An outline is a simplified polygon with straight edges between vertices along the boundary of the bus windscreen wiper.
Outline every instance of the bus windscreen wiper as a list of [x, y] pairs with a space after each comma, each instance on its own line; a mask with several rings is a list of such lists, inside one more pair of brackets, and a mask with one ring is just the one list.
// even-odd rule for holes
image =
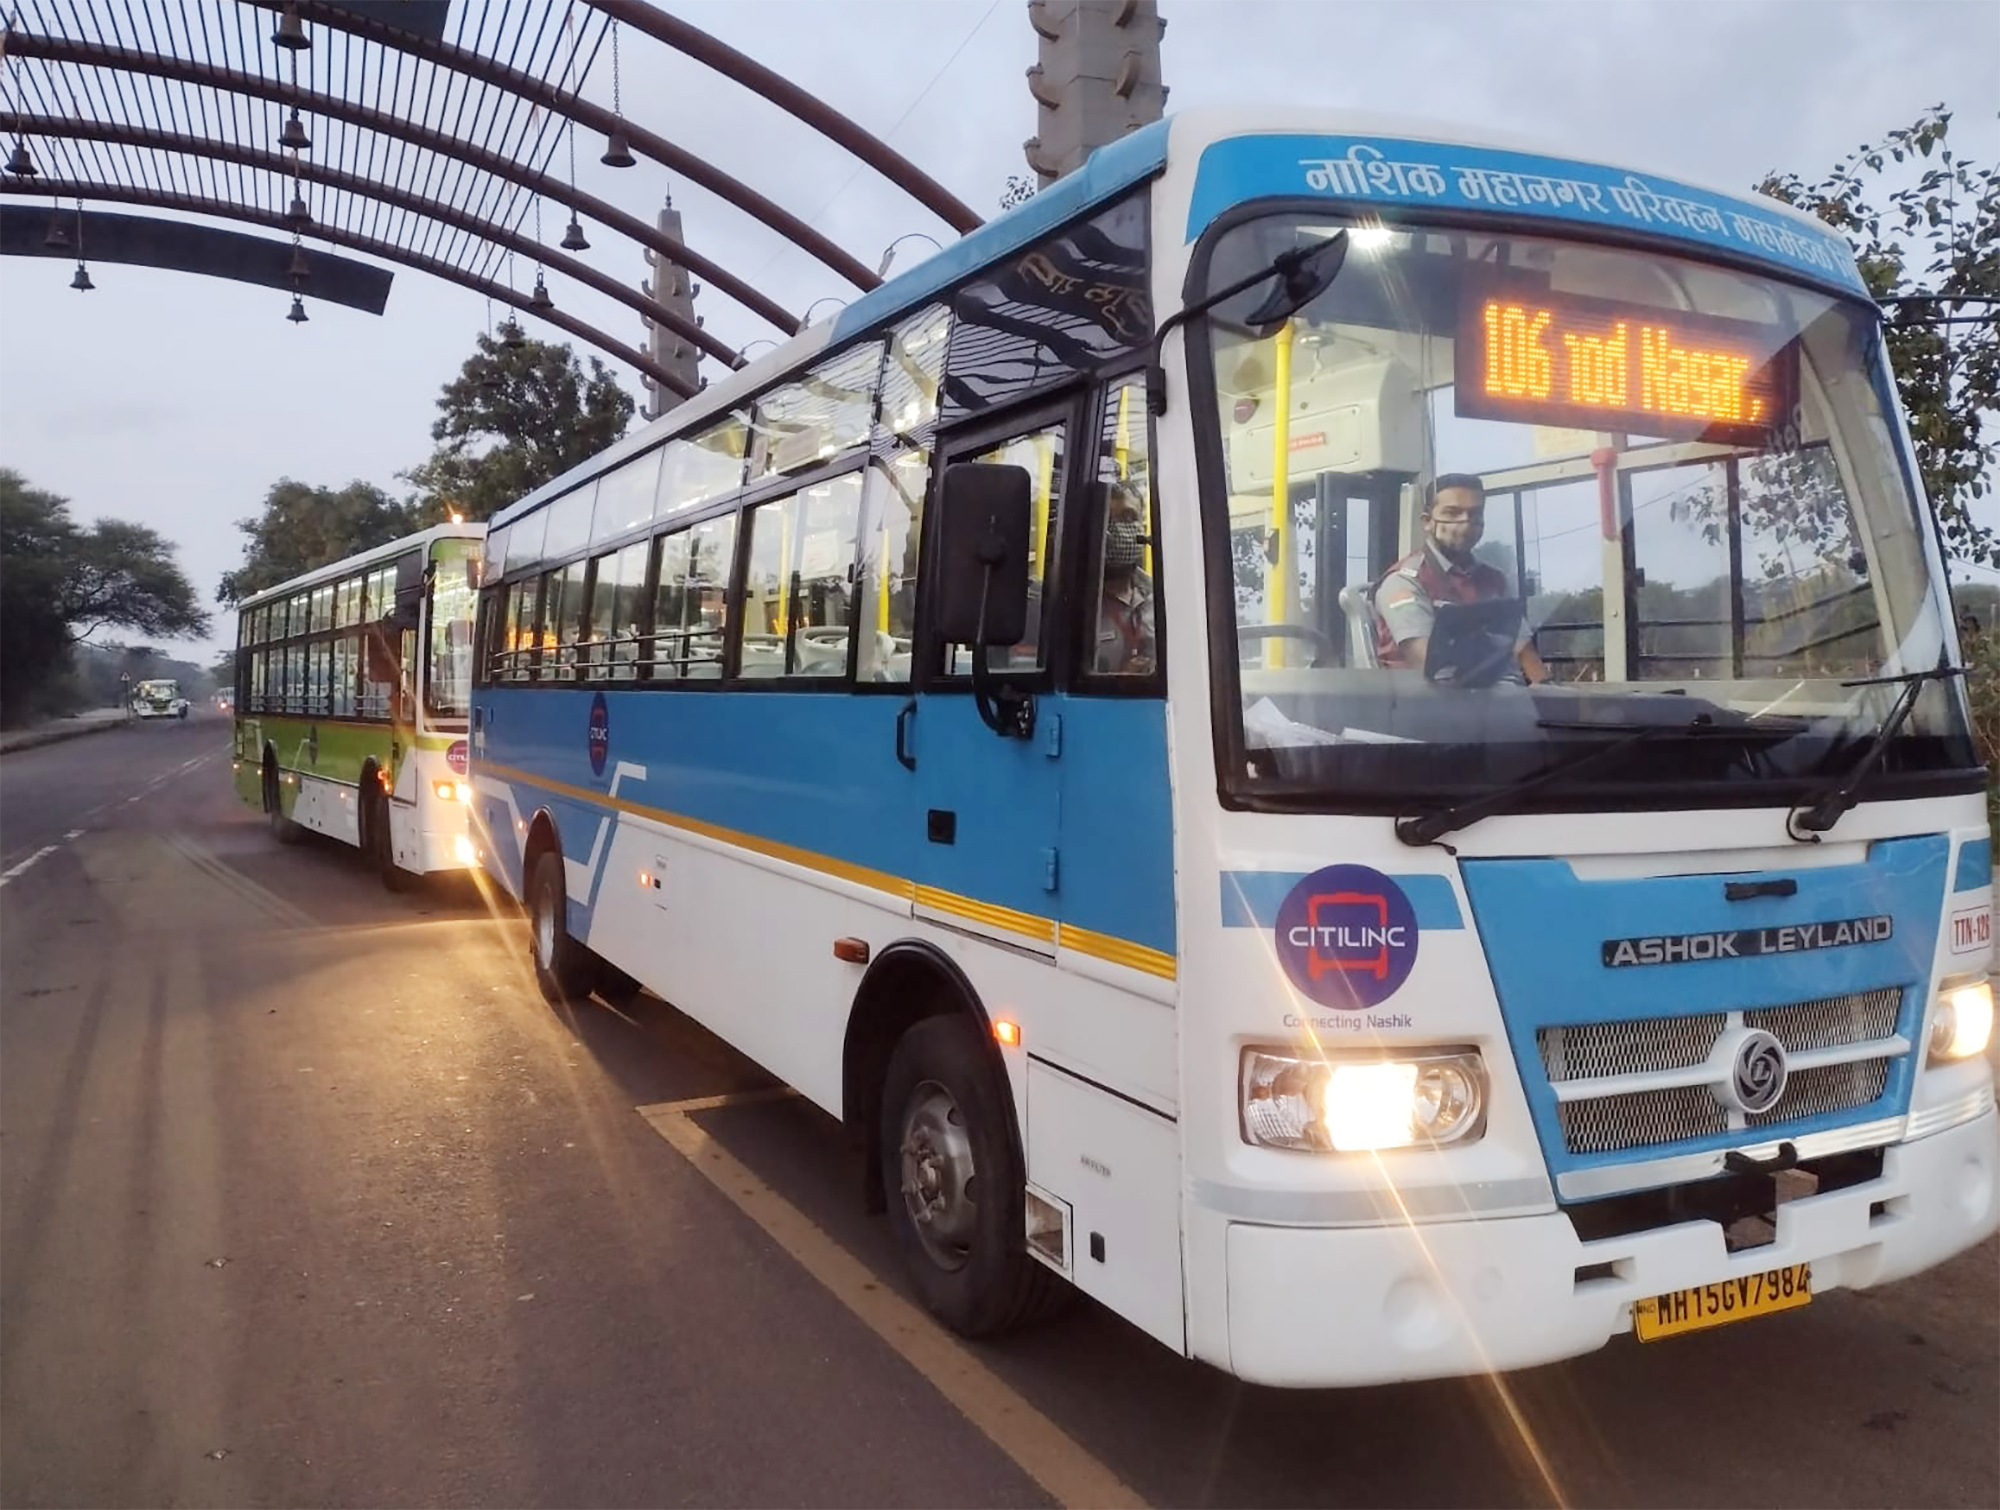
[[1763, 716], [1741, 722], [1717, 722], [1712, 714], [1704, 711], [1681, 723], [1655, 723], [1636, 726], [1595, 721], [1537, 720], [1542, 729], [1600, 734], [1616, 732], [1619, 737], [1565, 759], [1525, 781], [1497, 786], [1466, 800], [1429, 811], [1401, 816], [1395, 822], [1395, 835], [1405, 844], [1419, 847], [1434, 843], [1446, 834], [1513, 807], [1534, 792], [1611, 764], [1632, 748], [1665, 735], [1736, 738], [1756, 741], [1791, 738], [1809, 727], [1801, 720]]
[[1862, 755], [1844, 775], [1802, 811], [1795, 809], [1787, 821], [1788, 835], [1799, 842], [1819, 843], [1821, 834], [1831, 829], [1843, 814], [1857, 805], [1859, 788], [1877, 768], [1889, 744], [1908, 718], [1928, 684], [1964, 674], [1964, 668], [1949, 665], [1943, 651], [1935, 668], [1841, 682], [1845, 688], [1898, 684], [1904, 688]]

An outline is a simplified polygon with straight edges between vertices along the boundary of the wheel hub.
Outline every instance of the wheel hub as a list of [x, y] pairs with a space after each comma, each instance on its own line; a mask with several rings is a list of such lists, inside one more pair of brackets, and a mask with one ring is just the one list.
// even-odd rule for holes
[[902, 1135], [899, 1146], [901, 1193], [913, 1225], [928, 1254], [943, 1267], [954, 1269], [965, 1264], [976, 1228], [977, 1204], [974, 1192], [975, 1173], [971, 1145], [963, 1116], [948, 1088], [933, 1082], [923, 1082], [912, 1093], [902, 1121]]

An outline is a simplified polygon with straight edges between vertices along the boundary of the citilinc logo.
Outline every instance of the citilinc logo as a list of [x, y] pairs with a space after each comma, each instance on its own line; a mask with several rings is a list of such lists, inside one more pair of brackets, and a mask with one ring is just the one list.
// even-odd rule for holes
[[1290, 981], [1307, 997], [1327, 1007], [1370, 1007], [1388, 998], [1405, 982], [1414, 964], [1420, 937], [1413, 909], [1400, 887], [1391, 878], [1362, 865], [1335, 865], [1318, 870], [1295, 885], [1280, 907], [1276, 927], [1277, 953]]
[[593, 775], [602, 776], [606, 765], [609, 745], [609, 724], [607, 703], [602, 692], [594, 696], [590, 709], [587, 733], [589, 759]]

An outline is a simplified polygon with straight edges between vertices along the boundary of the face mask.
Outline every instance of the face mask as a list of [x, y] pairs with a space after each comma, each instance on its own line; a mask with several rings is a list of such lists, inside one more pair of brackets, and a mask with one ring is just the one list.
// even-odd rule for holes
[[1128, 573], [1138, 567], [1144, 556], [1144, 527], [1137, 521], [1114, 521], [1107, 527], [1104, 551], [1104, 564], [1107, 575]]

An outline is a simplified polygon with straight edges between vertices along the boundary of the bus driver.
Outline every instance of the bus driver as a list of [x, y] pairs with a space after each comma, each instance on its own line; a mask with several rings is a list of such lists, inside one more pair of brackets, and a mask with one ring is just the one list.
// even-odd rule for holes
[[[1485, 501], [1483, 484], [1475, 475], [1447, 472], [1428, 485], [1421, 521], [1425, 544], [1391, 568], [1374, 593], [1378, 661], [1384, 667], [1423, 669], [1429, 640], [1439, 602], [1470, 603], [1508, 596], [1508, 583], [1503, 573], [1472, 555], [1484, 531]], [[1531, 643], [1524, 638], [1516, 651], [1522, 674], [1531, 684], [1548, 680], [1548, 670]]]

